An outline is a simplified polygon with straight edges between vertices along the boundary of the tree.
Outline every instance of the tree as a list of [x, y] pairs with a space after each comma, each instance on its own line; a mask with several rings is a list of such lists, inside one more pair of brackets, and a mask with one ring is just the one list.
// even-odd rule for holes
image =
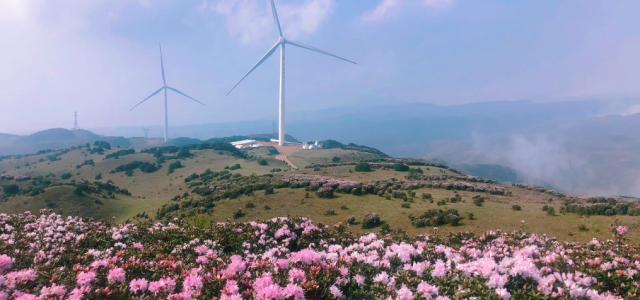
[[180, 158], [188, 158], [192, 156], [192, 155], [189, 150], [190, 149], [183, 148], [178, 152], [177, 157]]
[[64, 180], [68, 179], [72, 177], [72, 174], [70, 173], [65, 173], [61, 175], [60, 174], [60, 178], [63, 180]]
[[334, 163], [338, 163], [340, 160], [340, 158], [339, 157], [335, 157], [335, 155], [332, 159], [333, 164]]
[[260, 159], [259, 161], [258, 159], [258, 164], [263, 166], [268, 165], [268, 163], [266, 159]]
[[17, 184], [11, 184], [9, 185], [4, 185], [3, 188], [3, 193], [6, 195], [13, 195], [18, 194], [20, 190]]
[[94, 180], [101, 180], [102, 178], [102, 174], [101, 173], [97, 174], [94, 178]]
[[369, 164], [365, 162], [360, 162], [355, 165], [354, 170], [357, 172], [368, 172], [372, 171], [372, 170]]

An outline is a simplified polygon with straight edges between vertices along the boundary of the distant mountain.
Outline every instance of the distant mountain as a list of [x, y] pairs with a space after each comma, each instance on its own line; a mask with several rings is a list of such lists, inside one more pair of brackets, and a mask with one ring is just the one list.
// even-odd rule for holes
[[28, 135], [24, 136], [0, 134], [0, 155], [5, 155], [34, 153], [40, 150], [51, 149], [60, 149], [87, 143], [92, 143], [98, 140], [105, 141], [113, 145], [117, 145], [125, 147], [131, 146], [129, 140], [123, 137], [111, 137], [98, 135], [86, 130], [71, 130], [60, 128], [54, 128], [41, 131]]

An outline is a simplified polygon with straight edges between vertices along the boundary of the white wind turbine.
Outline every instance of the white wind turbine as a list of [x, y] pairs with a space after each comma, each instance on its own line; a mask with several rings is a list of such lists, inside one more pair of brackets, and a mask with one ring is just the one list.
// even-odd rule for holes
[[227, 95], [237, 87], [239, 83], [243, 81], [247, 76], [274, 53], [279, 46], [280, 48], [280, 79], [279, 102], [279, 128], [278, 141], [279, 145], [285, 145], [285, 137], [284, 126], [285, 118], [284, 114], [285, 106], [285, 92], [284, 87], [285, 65], [285, 45], [288, 44], [330, 56], [355, 64], [355, 62], [348, 60], [311, 46], [300, 43], [287, 40], [283, 37], [283, 35], [273, 0], [270, 0], [274, 20], [280, 35], [279, 39], [275, 45], [250, 69], [231, 90]]
[[167, 86], [166, 82], [165, 77], [163, 62], [161, 47], [161, 44], [160, 47], [161, 69], [163, 82], [164, 86], [159, 89], [133, 107], [130, 111], [132, 110], [144, 102], [160, 92], [164, 89], [164, 97], [165, 115], [164, 138], [165, 144], [168, 140], [168, 119], [167, 96], [167, 89], [171, 90], [186, 97], [203, 105], [205, 104], [201, 102], [172, 87]]

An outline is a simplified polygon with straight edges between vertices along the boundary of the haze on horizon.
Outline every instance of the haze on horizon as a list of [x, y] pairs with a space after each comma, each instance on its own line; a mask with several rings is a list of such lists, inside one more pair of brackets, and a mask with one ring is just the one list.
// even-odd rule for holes
[[[557, 101], [576, 99], [601, 99], [606, 101], [640, 96], [640, 58], [640, 3], [636, 1], [601, 2], [589, 1], [542, 2], [538, 1], [503, 1], [423, 0], [409, 1], [391, 0], [360, 2], [325, 0], [276, 1], [285, 34], [290, 38], [357, 61], [359, 65], [354, 67], [315, 53], [292, 48], [287, 55], [287, 108], [289, 112], [317, 110], [341, 106], [362, 107], [375, 105], [420, 102], [444, 105], [510, 100]], [[127, 111], [161, 84], [158, 43], [162, 43], [168, 82], [207, 104], [203, 108], [177, 96], [169, 96], [170, 126], [274, 118], [277, 114], [278, 59], [271, 58], [256, 70], [243, 86], [228, 97], [224, 96], [238, 78], [256, 62], [277, 36], [267, 1], [257, 0], [187, 1], [63, 1], [59, 2], [9, 0], [0, 2], [0, 37], [4, 42], [0, 54], [4, 61], [0, 73], [0, 88], [3, 92], [0, 132], [23, 134], [53, 127], [71, 128], [73, 124], [73, 111], [78, 111], [82, 128], [155, 125], [163, 122], [162, 98], [152, 99], [137, 111]]]

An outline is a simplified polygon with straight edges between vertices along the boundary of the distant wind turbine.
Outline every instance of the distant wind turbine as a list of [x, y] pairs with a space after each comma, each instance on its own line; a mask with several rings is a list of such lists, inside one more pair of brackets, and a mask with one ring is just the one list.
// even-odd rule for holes
[[171, 90], [186, 97], [203, 105], [205, 104], [201, 102], [172, 87], [167, 86], [166, 82], [165, 77], [163, 62], [161, 47], [161, 44], [160, 47], [161, 69], [163, 82], [164, 86], [159, 89], [133, 107], [130, 111], [157, 94], [163, 90], [164, 90], [165, 119], [164, 134], [164, 142], [166, 143], [168, 140], [168, 119], [167, 96], [167, 89]]
[[330, 56], [355, 64], [355, 62], [348, 60], [311, 46], [300, 43], [287, 40], [283, 37], [283, 35], [273, 0], [270, 0], [274, 21], [280, 36], [276, 44], [253, 66], [227, 94], [228, 95], [254, 70], [274, 53], [279, 46], [280, 48], [280, 79], [279, 102], [279, 134], [278, 141], [279, 145], [285, 145], [285, 133], [284, 129], [285, 115], [285, 91], [284, 87], [285, 65], [285, 44], [288, 44]]

